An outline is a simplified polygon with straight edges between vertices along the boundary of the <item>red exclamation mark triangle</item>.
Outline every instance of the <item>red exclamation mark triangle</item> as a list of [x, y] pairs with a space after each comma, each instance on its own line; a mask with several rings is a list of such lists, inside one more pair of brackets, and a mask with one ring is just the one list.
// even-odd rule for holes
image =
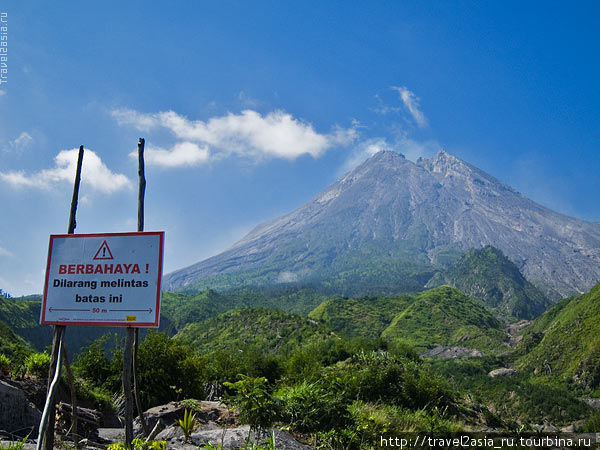
[[113, 256], [107, 243], [105, 239], [101, 246], [100, 246], [93, 259], [96, 260], [112, 260]]

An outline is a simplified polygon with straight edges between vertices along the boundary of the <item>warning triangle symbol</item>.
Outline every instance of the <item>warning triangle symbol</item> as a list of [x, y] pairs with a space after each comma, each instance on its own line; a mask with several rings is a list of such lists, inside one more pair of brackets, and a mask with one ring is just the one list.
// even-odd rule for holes
[[105, 239], [101, 246], [100, 246], [93, 259], [96, 260], [112, 260], [113, 256], [107, 243]]

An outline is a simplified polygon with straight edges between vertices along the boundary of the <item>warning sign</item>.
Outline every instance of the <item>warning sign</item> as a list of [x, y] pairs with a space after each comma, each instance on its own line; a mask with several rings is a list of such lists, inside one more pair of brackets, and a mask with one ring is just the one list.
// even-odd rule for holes
[[130, 233], [52, 235], [50, 240], [41, 318], [41, 324], [62, 325], [114, 326], [159, 327], [160, 293], [164, 232], [138, 232]]
[[93, 259], [96, 260], [112, 260], [113, 258], [112, 254], [108, 245], [105, 239], [102, 244], [96, 253]]

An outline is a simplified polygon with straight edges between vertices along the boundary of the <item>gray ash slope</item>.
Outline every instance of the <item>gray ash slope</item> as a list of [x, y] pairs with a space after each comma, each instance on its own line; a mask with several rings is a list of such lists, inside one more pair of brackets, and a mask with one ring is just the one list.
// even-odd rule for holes
[[483, 171], [442, 150], [433, 158], [411, 162], [398, 153], [387, 151], [376, 154], [292, 213], [261, 224], [225, 252], [164, 276], [164, 286], [166, 290], [236, 287], [243, 285], [265, 285], [283, 282], [313, 283], [345, 295], [407, 292], [420, 290], [437, 270], [455, 260], [463, 251], [490, 245], [500, 249], [521, 271], [526, 278], [554, 298], [588, 291], [600, 278], [600, 225], [562, 215], [537, 204]]

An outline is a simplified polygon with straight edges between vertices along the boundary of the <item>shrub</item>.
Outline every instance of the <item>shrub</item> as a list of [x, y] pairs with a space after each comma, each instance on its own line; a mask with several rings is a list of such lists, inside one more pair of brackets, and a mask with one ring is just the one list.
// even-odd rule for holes
[[[199, 398], [204, 398], [204, 389], [206, 357], [194, 354], [189, 347], [169, 338], [166, 334], [154, 331], [150, 331], [139, 347], [138, 360], [138, 378], [141, 389], [141, 398], [144, 408], [166, 403], [170, 401], [178, 400], [178, 388], [188, 397]], [[176, 385], [176, 390], [170, 387]]]
[[241, 422], [250, 425], [250, 431], [262, 432], [272, 426], [280, 414], [280, 402], [268, 390], [267, 381], [265, 377], [254, 378], [243, 375], [240, 375], [240, 380], [235, 383], [225, 382], [224, 385], [236, 394], [226, 394], [226, 401], [235, 407], [239, 410], [239, 417]]
[[[139, 439], [133, 439], [132, 444], [132, 448], [135, 450], [166, 450], [166, 441], [146, 441]], [[108, 450], [128, 450], [127, 446], [123, 443], [115, 443], [108, 446]]]
[[51, 359], [50, 355], [44, 352], [45, 353], [34, 353], [28, 356], [25, 361], [26, 370], [28, 374], [44, 379], [48, 377], [49, 368]]
[[184, 415], [183, 419], [178, 419], [178, 424], [184, 434], [184, 442], [188, 441], [190, 436], [196, 425], [196, 416], [191, 410], [185, 409], [184, 411]]
[[0, 354], [0, 373], [5, 373], [3, 374], [8, 375], [11, 371], [12, 366], [12, 362], [10, 358], [4, 354]]
[[347, 407], [349, 400], [346, 396], [342, 385], [335, 379], [322, 379], [316, 382], [303, 382], [295, 386], [281, 388], [276, 395], [282, 402], [282, 414], [283, 420], [296, 430], [302, 432], [316, 432], [342, 428], [349, 423], [349, 415]]

